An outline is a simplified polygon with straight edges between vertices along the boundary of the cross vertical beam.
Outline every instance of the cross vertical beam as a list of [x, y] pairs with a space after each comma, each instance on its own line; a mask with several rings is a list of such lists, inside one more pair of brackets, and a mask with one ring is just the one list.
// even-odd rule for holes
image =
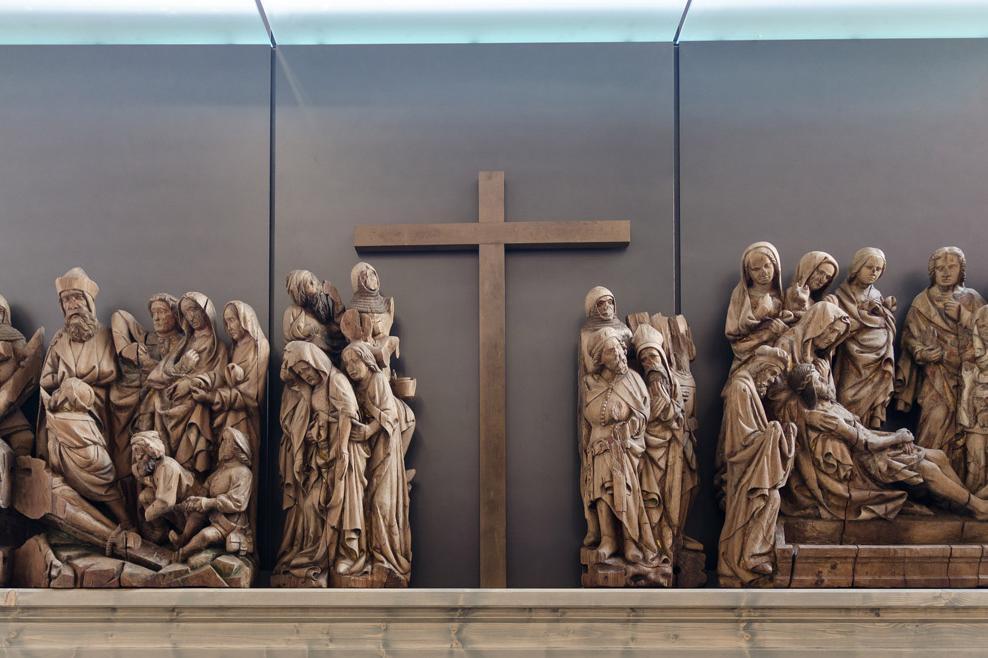
[[[505, 270], [505, 248], [503, 243], [479, 244], [479, 391], [480, 395], [479, 452], [480, 525], [480, 583], [482, 587], [506, 587], [506, 425]], [[504, 173], [500, 171], [483, 171], [479, 177], [479, 223], [504, 223]]]

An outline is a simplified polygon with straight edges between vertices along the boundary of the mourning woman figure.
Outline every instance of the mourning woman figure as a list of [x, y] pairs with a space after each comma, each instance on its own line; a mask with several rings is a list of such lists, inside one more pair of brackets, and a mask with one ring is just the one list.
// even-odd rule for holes
[[393, 572], [405, 585], [408, 581], [411, 568], [411, 533], [409, 523], [409, 489], [404, 460], [404, 436], [410, 437], [414, 429], [414, 419], [407, 411], [407, 407], [393, 395], [389, 382], [379, 367], [369, 344], [356, 341], [343, 350], [342, 363], [349, 377], [353, 382], [360, 409], [367, 422], [364, 432], [370, 452], [367, 474], [366, 502], [368, 533], [368, 546], [374, 567], [381, 566]]
[[582, 421], [589, 439], [583, 448], [588, 466], [581, 486], [591, 514], [596, 514], [601, 539], [595, 547], [601, 562], [616, 554], [630, 563], [651, 563], [656, 561], [658, 548], [645, 507], [639, 477], [641, 459], [646, 449], [645, 433], [650, 411], [650, 400], [645, 383], [639, 375], [628, 367], [624, 345], [619, 336], [605, 330], [594, 334], [590, 342], [592, 372], [584, 376], [582, 384]]
[[870, 428], [879, 428], [885, 420], [887, 408], [892, 396], [895, 372], [893, 345], [896, 332], [894, 312], [896, 308], [895, 297], [884, 297], [874, 285], [884, 272], [886, 265], [885, 254], [878, 248], [859, 249], [854, 255], [848, 275], [835, 294], [837, 304], [848, 315], [850, 322], [848, 337], [837, 347], [834, 371], [838, 401]]
[[279, 464], [282, 486], [282, 508], [286, 513], [282, 541], [272, 579], [274, 586], [327, 587], [330, 565], [345, 561], [353, 571], [361, 569], [364, 563], [363, 483], [366, 455], [360, 444], [349, 441], [355, 425], [359, 425], [359, 406], [350, 382], [345, 375], [333, 366], [327, 354], [310, 342], [292, 340], [285, 349], [280, 379], [284, 382], [280, 416], [282, 435]]
[[218, 432], [225, 428], [235, 428], [246, 436], [254, 459], [253, 474], [257, 478], [257, 459], [260, 443], [260, 407], [264, 397], [269, 351], [269, 345], [253, 308], [244, 302], [235, 300], [226, 304], [223, 315], [224, 325], [233, 345], [230, 363], [221, 371], [211, 371], [197, 377], [193, 387], [193, 398], [200, 402], [209, 403], [212, 409], [214, 430]]
[[734, 355], [732, 371], [747, 359], [760, 345], [773, 344], [778, 337], [785, 332], [794, 320], [794, 313], [784, 308], [780, 260], [777, 249], [769, 242], [757, 242], [745, 248], [741, 264], [741, 278], [731, 295], [725, 326], [725, 334], [731, 345]]
[[782, 350], [762, 345], [753, 356], [731, 376], [723, 392], [724, 404], [722, 434], [724, 438], [725, 482], [725, 521], [720, 538], [718, 568], [719, 584], [724, 587], [744, 586], [772, 575], [775, 570], [775, 530], [781, 503], [780, 491], [784, 486], [792, 468], [795, 445], [795, 426], [790, 423], [783, 424], [776, 420], [769, 420], [762, 402], [772, 384], [787, 371], [788, 357]]
[[215, 333], [215, 311], [212, 303], [203, 293], [188, 292], [178, 301], [184, 339], [149, 376], [149, 384], [167, 387], [156, 401], [156, 429], [168, 438], [170, 452], [181, 465], [199, 474], [207, 474], [212, 463], [215, 435], [212, 424], [210, 404], [194, 399], [192, 389], [206, 378], [220, 378], [228, 361], [228, 349]]
[[811, 251], [802, 256], [797, 266], [796, 272], [790, 287], [786, 290], [785, 301], [785, 307], [792, 312], [797, 319], [813, 304], [823, 300], [827, 289], [836, 277], [839, 270], [837, 262], [830, 254], [822, 251]]

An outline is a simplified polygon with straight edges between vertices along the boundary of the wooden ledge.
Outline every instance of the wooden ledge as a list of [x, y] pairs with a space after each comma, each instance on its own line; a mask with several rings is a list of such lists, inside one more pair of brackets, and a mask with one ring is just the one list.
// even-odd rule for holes
[[988, 591], [974, 590], [578, 590], [210, 590], [0, 590], [0, 653], [5, 656], [182, 656], [186, 655], [309, 656], [334, 648], [348, 655], [431, 655], [477, 651], [487, 655], [530, 653], [568, 655], [654, 655], [657, 650], [717, 655], [733, 651], [763, 655], [792, 655], [795, 650], [832, 654], [841, 650], [925, 655], [983, 653], [988, 632]]

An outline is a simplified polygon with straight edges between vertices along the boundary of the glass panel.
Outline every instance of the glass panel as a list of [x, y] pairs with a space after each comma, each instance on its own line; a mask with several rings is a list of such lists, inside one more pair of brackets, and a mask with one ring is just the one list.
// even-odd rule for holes
[[0, 44], [265, 44], [270, 42], [254, 0], [42, 0], [33, 2], [22, 0], [0, 0]]
[[679, 41], [818, 39], [911, 38], [933, 38], [988, 37], [988, 0], [693, 0]]
[[278, 44], [366, 44], [455, 43], [577, 42], [672, 41], [685, 5], [683, 0], [515, 0], [261, 0]]

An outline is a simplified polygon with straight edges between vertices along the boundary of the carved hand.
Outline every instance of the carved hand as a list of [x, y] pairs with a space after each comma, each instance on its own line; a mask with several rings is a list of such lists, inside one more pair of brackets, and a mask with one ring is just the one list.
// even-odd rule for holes
[[806, 414], [807, 423], [816, 428], [825, 431], [833, 433], [838, 433], [841, 428], [844, 424], [842, 420], [834, 416], [821, 411], [813, 410], [808, 410]]
[[788, 330], [788, 326], [782, 320], [774, 318], [770, 322], [769, 327], [771, 331], [774, 335], [779, 336], [784, 333]]
[[894, 313], [897, 309], [897, 299], [893, 296], [889, 296], [884, 299], [884, 306]]
[[196, 386], [192, 386], [191, 395], [196, 401], [204, 403], [214, 403], [216, 399], [216, 393]]
[[919, 349], [915, 355], [918, 363], [922, 364], [929, 363], [937, 363], [943, 360], [944, 352], [940, 346], [934, 346]]
[[953, 300], [951, 300], [944, 303], [944, 311], [949, 318], [955, 321], [960, 321], [961, 307], [959, 303]]

